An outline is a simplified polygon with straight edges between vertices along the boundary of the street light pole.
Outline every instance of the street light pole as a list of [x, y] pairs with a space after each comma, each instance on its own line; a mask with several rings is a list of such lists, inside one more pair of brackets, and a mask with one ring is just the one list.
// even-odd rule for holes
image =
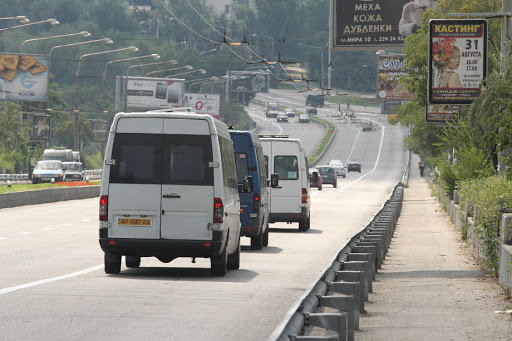
[[323, 48], [318, 46], [314, 46], [301, 43], [298, 43], [298, 45], [306, 47], [318, 49], [320, 50], [321, 64], [321, 80], [320, 85], [321, 83], [321, 88], [324, 88], [324, 59]]
[[85, 54], [81, 56], [78, 60], [78, 64], [76, 73], [75, 88], [75, 117], [74, 138], [74, 150], [79, 150], [79, 80], [80, 68], [82, 60], [86, 57], [105, 54], [124, 51], [128, 50], [135, 51], [139, 50], [134, 46], [112, 50], [103, 51], [92, 53]]
[[147, 73], [146, 76], [147, 76], [158, 73], [169, 71], [184, 69], [191, 70], [193, 69], [193, 66], [189, 65], [185, 65], [185, 66], [168, 69], [158, 70], [152, 71]]
[[44, 40], [54, 39], [68, 37], [74, 36], [81, 35], [86, 38], [91, 36], [91, 34], [87, 31], [82, 31], [80, 32], [68, 34], [58, 35], [43, 37], [38, 38], [28, 39], [22, 42], [20, 49], [20, 55], [23, 55], [23, 48], [26, 43], [35, 41]]
[[14, 29], [21, 28], [38, 24], [47, 23], [51, 23], [49, 24], [53, 26], [61, 24], [60, 23], [57, 19], [53, 18], [48, 18], [50, 19], [47, 19], [39, 21], [32, 23], [28, 23], [20, 25], [17, 25], [5, 28], [0, 29], [0, 32], [3, 32], [8, 31]]
[[174, 65], [179, 63], [175, 60], [170, 60], [166, 61], [151, 63], [147, 63], [139, 64], [128, 66], [126, 73], [126, 76], [130, 75], [129, 74], [130, 69], [137, 67], [147, 66], [154, 65], [158, 65], [168, 63], [174, 64]]
[[107, 69], [108, 65], [112, 64], [112, 63], [129, 61], [147, 58], [151, 58], [158, 59], [160, 58], [160, 55], [156, 54], [151, 54], [149, 55], [133, 57], [115, 60], [110, 61], [105, 64], [102, 80], [102, 112], [105, 113], [105, 97], [106, 79]]
[[270, 38], [272, 41], [272, 58], [276, 57], [275, 56], [274, 48], [275, 42], [273, 37], [271, 36], [266, 35], [262, 34], [254, 33], [252, 35], [253, 37], [260, 36], [267, 38]]
[[199, 69], [190, 71], [186, 72], [180, 73], [177, 74], [164, 77], [165, 78], [175, 78], [173, 77], [184, 75], [193, 73], [198, 72], [202, 72], [200, 73], [205, 74], [207, 73], [206, 70], [202, 69]]

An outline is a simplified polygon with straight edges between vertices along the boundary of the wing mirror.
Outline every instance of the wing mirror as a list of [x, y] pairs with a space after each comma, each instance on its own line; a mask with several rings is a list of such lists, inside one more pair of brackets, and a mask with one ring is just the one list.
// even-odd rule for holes
[[279, 185], [279, 181], [278, 174], [274, 173], [275, 174], [271, 174], [270, 186], [273, 188], [280, 188]]

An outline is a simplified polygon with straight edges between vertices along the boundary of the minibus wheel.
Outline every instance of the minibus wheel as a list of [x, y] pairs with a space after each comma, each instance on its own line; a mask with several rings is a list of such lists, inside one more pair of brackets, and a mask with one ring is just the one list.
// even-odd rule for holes
[[105, 273], [110, 274], [117, 274], [120, 272], [121, 266], [121, 255], [115, 253], [105, 252], [104, 257], [104, 267]]
[[221, 254], [210, 258], [211, 262], [211, 273], [215, 276], [225, 276], [227, 272], [227, 263], [228, 259], [227, 252], [227, 241]]
[[235, 270], [239, 269], [240, 265], [240, 255], [241, 249], [240, 236], [238, 240], [238, 245], [235, 253], [228, 255], [227, 268], [227, 269], [231, 270]]

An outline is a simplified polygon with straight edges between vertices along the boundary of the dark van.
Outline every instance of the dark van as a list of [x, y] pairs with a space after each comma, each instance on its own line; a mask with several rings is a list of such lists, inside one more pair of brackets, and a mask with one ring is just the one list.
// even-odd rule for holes
[[[248, 131], [238, 131], [230, 130], [231, 138], [233, 142], [237, 172], [238, 187], [240, 202], [240, 207], [242, 211], [240, 215], [241, 225], [241, 235], [246, 236], [251, 238], [251, 249], [257, 250], [261, 250], [263, 246], [268, 246], [268, 241], [269, 227], [268, 223], [269, 211], [267, 177], [262, 147], [260, 143], [259, 138]], [[252, 186], [245, 185], [252, 182]]]

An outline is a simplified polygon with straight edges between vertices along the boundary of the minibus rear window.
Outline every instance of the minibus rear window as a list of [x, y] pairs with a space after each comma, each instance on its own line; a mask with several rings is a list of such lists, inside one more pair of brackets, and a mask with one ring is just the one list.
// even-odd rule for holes
[[211, 138], [209, 135], [182, 135], [176, 134], [174, 135], [164, 135], [163, 142], [163, 184], [192, 185], [206, 185], [213, 186], [213, 169], [209, 165], [213, 160]]
[[248, 176], [249, 175], [248, 162], [248, 157], [246, 153], [235, 153], [235, 158], [237, 173], [237, 180], [239, 184], [243, 183], [244, 177]]
[[115, 161], [114, 165], [110, 167], [110, 183], [145, 184], [161, 184], [161, 163], [162, 155], [161, 151], [162, 143], [162, 136], [157, 134], [119, 133], [115, 135], [113, 146], [111, 159]]

